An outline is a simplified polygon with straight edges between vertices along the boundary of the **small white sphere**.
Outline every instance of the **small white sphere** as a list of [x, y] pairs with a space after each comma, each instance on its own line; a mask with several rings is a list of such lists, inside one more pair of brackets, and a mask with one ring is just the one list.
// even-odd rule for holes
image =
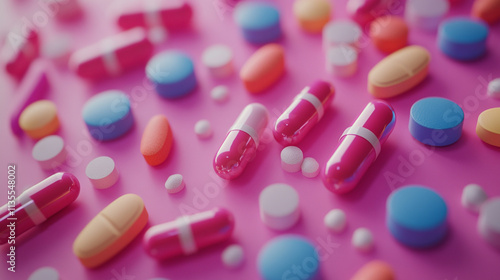
[[240, 245], [234, 244], [235, 245], [231, 245], [224, 249], [221, 256], [222, 261], [225, 266], [229, 268], [234, 268], [238, 267], [243, 263], [244, 259], [244, 253], [243, 249]]
[[311, 157], [308, 157], [304, 159], [301, 166], [302, 173], [305, 177], [309, 178], [313, 178], [317, 176], [319, 173], [319, 164], [315, 159]]
[[212, 136], [213, 131], [212, 130], [210, 122], [207, 120], [204, 119], [197, 122], [196, 123], [194, 129], [195, 134], [201, 139], [206, 139]]
[[346, 216], [344, 212], [340, 209], [334, 209], [330, 211], [325, 215], [324, 219], [324, 223], [327, 228], [333, 232], [338, 233], [342, 232], [345, 229], [346, 225]]
[[497, 78], [488, 83], [488, 94], [490, 97], [499, 98], [500, 98], [500, 78]]
[[293, 173], [294, 172], [298, 172], [301, 168], [302, 163], [303, 159], [303, 153], [301, 149], [295, 146], [289, 146], [284, 148], [281, 152], [281, 165], [282, 167], [285, 171]]
[[476, 184], [470, 184], [466, 186], [465, 186], [462, 193], [461, 200], [462, 206], [473, 212], [478, 213], [482, 204], [488, 199], [488, 196], [482, 188], [482, 187]]
[[36, 270], [29, 276], [28, 280], [58, 280], [60, 279], [59, 274], [57, 270], [51, 267], [43, 267]]
[[354, 232], [352, 236], [352, 240], [351, 241], [353, 246], [357, 249], [361, 251], [366, 252], [371, 250], [373, 246], [373, 236], [370, 230], [369, 230], [365, 228], [359, 228], [354, 231]]
[[223, 102], [227, 100], [229, 96], [229, 91], [227, 87], [223, 85], [220, 85], [215, 87], [211, 90], [210, 95], [213, 100], [217, 102]]
[[170, 176], [169, 177], [165, 183], [165, 187], [167, 190], [167, 192], [171, 194], [180, 192], [185, 187], [185, 183], [181, 174], [174, 174]]

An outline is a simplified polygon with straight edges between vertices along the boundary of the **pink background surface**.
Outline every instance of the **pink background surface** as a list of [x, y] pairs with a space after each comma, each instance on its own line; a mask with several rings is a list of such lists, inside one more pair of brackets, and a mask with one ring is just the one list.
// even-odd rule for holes
[[[219, 1], [193, 1], [195, 13], [193, 27], [188, 31], [171, 35], [169, 40], [157, 47], [157, 52], [168, 49], [182, 49], [194, 59], [199, 88], [187, 97], [177, 100], [162, 100], [145, 82], [144, 69], [138, 69], [118, 78], [94, 84], [87, 83], [60, 67], [48, 97], [58, 105], [61, 128], [58, 134], [65, 139], [71, 157], [61, 169], [76, 174], [81, 183], [81, 194], [75, 203], [42, 225], [16, 240], [17, 273], [7, 272], [5, 249], [2, 253], [0, 279], [26, 279], [31, 272], [42, 266], [53, 266], [59, 271], [62, 279], [145, 279], [162, 276], [171, 279], [257, 279], [256, 260], [260, 248], [268, 241], [281, 234], [264, 227], [259, 218], [258, 195], [265, 186], [279, 182], [291, 184], [299, 193], [302, 215], [300, 222], [292, 229], [286, 232], [304, 235], [320, 247], [328, 241], [335, 243], [335, 247], [321, 250], [327, 257], [321, 264], [323, 279], [349, 279], [355, 271], [370, 260], [381, 259], [393, 265], [399, 279], [498, 279], [500, 272], [500, 252], [485, 244], [476, 231], [477, 217], [464, 209], [459, 202], [464, 185], [475, 182], [481, 185], [491, 197], [500, 195], [498, 175], [500, 164], [500, 150], [482, 143], [475, 133], [476, 118], [485, 109], [500, 106], [500, 101], [485, 96], [485, 82], [500, 75], [500, 25], [493, 26], [490, 33], [487, 56], [477, 61], [465, 63], [450, 60], [437, 50], [435, 34], [411, 29], [410, 43], [425, 46], [432, 54], [429, 76], [418, 88], [388, 101], [394, 106], [398, 118], [395, 130], [383, 147], [381, 155], [355, 190], [348, 195], [340, 196], [328, 192], [319, 178], [307, 179], [299, 173], [289, 174], [281, 169], [279, 156], [281, 148], [267, 132], [257, 156], [240, 178], [227, 183], [217, 177], [212, 170], [212, 159], [231, 124], [245, 105], [252, 102], [260, 102], [268, 108], [273, 122], [301, 89], [319, 77], [335, 84], [336, 95], [324, 118], [300, 145], [305, 155], [316, 158], [322, 167], [333, 152], [342, 131], [352, 123], [367, 103], [373, 99], [366, 89], [367, 73], [383, 56], [364, 37], [357, 75], [348, 79], [335, 78], [326, 73], [320, 35], [309, 35], [299, 29], [293, 17], [291, 1], [275, 1], [281, 12], [284, 38], [280, 43], [286, 48], [286, 75], [270, 90], [256, 97], [245, 92], [236, 74], [226, 80], [214, 81], [200, 62], [201, 54], [205, 47], [215, 43], [227, 44], [234, 50], [234, 66], [239, 69], [256, 48], [246, 43], [232, 20], [232, 8]], [[148, 226], [169, 221], [179, 216], [183, 207], [201, 211], [221, 206], [231, 210], [237, 218], [233, 241], [244, 246], [247, 260], [241, 268], [231, 271], [222, 265], [220, 255], [226, 244], [216, 246], [192, 256], [167, 262], [159, 262], [147, 256], [141, 245], [143, 233], [116, 257], [98, 269], [86, 270], [72, 253], [72, 243], [79, 232], [101, 209], [124, 193], [136, 193], [143, 198], [150, 217]], [[392, 190], [408, 184], [420, 184], [433, 188], [443, 196], [449, 208], [450, 233], [444, 244], [429, 250], [411, 250], [397, 243], [385, 227], [385, 202]], [[463, 107], [466, 115], [462, 138], [454, 145], [436, 149], [425, 146], [413, 139], [408, 130], [409, 109], [415, 101], [427, 96], [442, 96], [453, 100]], [[27, 137], [15, 138], [7, 127], [12, 104], [17, 104], [22, 97], [16, 94], [17, 84], [3, 72], [0, 77], [2, 88], [0, 96], [0, 156], [2, 169], [0, 180], [5, 183], [8, 163], [17, 163], [17, 193], [48, 176], [30, 156], [34, 141]], [[130, 133], [116, 141], [100, 143], [90, 138], [81, 116], [82, 105], [93, 95], [106, 89], [119, 89], [131, 96], [136, 124]], [[109, 5], [103, 1], [85, 1], [85, 17], [74, 23], [62, 24], [53, 17], [40, 31], [45, 42], [58, 34], [71, 34], [75, 49], [119, 31], [105, 12]], [[173, 151], [165, 163], [155, 168], [148, 166], [139, 151], [141, 135], [149, 119], [160, 112], [170, 120], [174, 135]], [[113, 157], [120, 172], [120, 181], [108, 190], [94, 190], [84, 173], [87, 162], [102, 154]], [[19, 27], [23, 15], [29, 18], [42, 9], [33, 1], [2, 1], [0, 8], [3, 23], [0, 32]], [[374, 232], [376, 250], [367, 254], [358, 253], [350, 244], [351, 233], [358, 227], [367, 227]], [[330, 235], [323, 225], [323, 216], [332, 208], [342, 208], [347, 214], [348, 226], [341, 235]], [[183, 173], [187, 185], [186, 190], [176, 195], [169, 195], [163, 187], [169, 174]], [[193, 128], [196, 121], [204, 118], [212, 122], [214, 131], [213, 138], [202, 141], [195, 136]], [[218, 83], [230, 87], [230, 101], [218, 105], [209, 98], [209, 90]], [[467, 1], [452, 8], [450, 15], [468, 15], [472, 1]], [[334, 1], [334, 18], [345, 18], [345, 1]], [[399, 176], [400, 180], [391, 184], [384, 178], [390, 173]], [[2, 186], [1, 204], [7, 201], [7, 189]]]

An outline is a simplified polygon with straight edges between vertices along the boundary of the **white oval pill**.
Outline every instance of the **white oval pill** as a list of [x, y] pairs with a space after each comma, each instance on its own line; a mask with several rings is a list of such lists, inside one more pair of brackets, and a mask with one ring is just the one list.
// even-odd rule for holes
[[345, 229], [346, 225], [346, 216], [344, 212], [340, 209], [334, 209], [330, 211], [325, 215], [324, 219], [324, 223], [327, 228], [333, 232], [338, 233], [342, 232]]
[[232, 62], [233, 58], [233, 54], [231, 50], [228, 46], [220, 44], [216, 44], [209, 47], [203, 52], [202, 57], [202, 63], [208, 68], [211, 75], [218, 78], [227, 77], [233, 73], [233, 66]]
[[326, 55], [326, 66], [327, 72], [339, 77], [347, 77], [352, 76], [356, 72], [357, 68], [357, 64], [358, 54], [355, 48], [351, 46], [347, 45], [339, 45], [328, 48]]
[[478, 229], [481, 236], [492, 245], [496, 247], [500, 248], [500, 198], [493, 198], [484, 203], [481, 208], [478, 223]]
[[291, 228], [298, 220], [300, 216], [299, 203], [299, 196], [295, 189], [286, 184], [277, 183], [279, 184], [273, 184], [265, 188], [259, 195], [260, 217], [264, 224], [273, 229], [278, 230], [285, 230]]
[[229, 96], [229, 91], [227, 87], [223, 85], [220, 85], [213, 88], [210, 93], [211, 98], [217, 102], [223, 102], [227, 100]]
[[354, 247], [359, 250], [362, 251], [366, 252], [371, 250], [373, 246], [373, 236], [370, 230], [369, 230], [365, 228], [359, 228], [354, 231], [351, 242]]
[[303, 159], [303, 153], [301, 149], [295, 146], [289, 146], [284, 148], [281, 152], [281, 165], [284, 170], [288, 172], [298, 172], [301, 168], [302, 163]]
[[168, 193], [172, 193], [171, 194], [180, 192], [185, 187], [185, 183], [181, 174], [174, 174], [170, 176], [169, 177], [165, 183], [165, 189], [166, 187]]
[[44, 170], [48, 170], [56, 168], [62, 164], [66, 160], [67, 152], [64, 145], [64, 140], [60, 136], [56, 135], [51, 135], [43, 138], [37, 142], [34, 146], [32, 150], [32, 156], [41, 166]]
[[306, 157], [303, 161], [301, 167], [302, 175], [308, 178], [312, 178], [316, 177], [319, 173], [319, 164], [314, 158], [310, 157]]
[[488, 95], [491, 97], [496, 98], [500, 98], [500, 78], [497, 78], [489, 82], [488, 87]]
[[466, 186], [465, 186], [462, 193], [461, 200], [462, 206], [463, 206], [469, 210], [476, 213], [479, 212], [481, 206], [488, 198], [488, 196], [483, 189], [479, 185], [475, 184], [470, 184]]
[[43, 267], [36, 270], [29, 276], [28, 280], [58, 280], [60, 279], [59, 274], [57, 270], [51, 267]]
[[243, 263], [244, 259], [244, 253], [243, 249], [240, 245], [234, 244], [227, 247], [226, 247], [222, 253], [221, 258], [224, 265], [229, 268], [234, 268], [238, 267]]
[[323, 29], [323, 46], [325, 51], [334, 46], [347, 44], [358, 50], [359, 46], [359, 42], [362, 35], [363, 34], [360, 26], [355, 22], [348, 20], [335, 20], [337, 21], [332, 21], [325, 25]]
[[102, 156], [94, 159], [87, 165], [86, 170], [86, 175], [89, 179], [95, 188], [100, 189], [105, 189], [110, 187], [116, 183], [119, 177], [114, 160], [111, 158], [106, 156]]
[[195, 124], [194, 129], [195, 134], [201, 139], [206, 139], [212, 136], [212, 130], [210, 122], [208, 120], [202, 119], [204, 120], [200, 120]]

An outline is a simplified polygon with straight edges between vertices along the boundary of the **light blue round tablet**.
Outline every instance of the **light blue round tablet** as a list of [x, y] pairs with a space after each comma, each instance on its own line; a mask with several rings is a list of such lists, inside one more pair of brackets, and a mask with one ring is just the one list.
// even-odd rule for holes
[[277, 237], [268, 242], [260, 251], [258, 258], [258, 269], [262, 279], [269, 280], [296, 279], [311, 280], [317, 279], [320, 265], [318, 254], [313, 244], [309, 241], [301, 236], [288, 234]]
[[237, 24], [241, 28], [244, 37], [249, 43], [258, 44], [266, 44], [275, 41], [280, 38], [282, 33], [280, 25], [280, 15], [276, 7], [271, 4], [263, 2], [242, 2], [235, 7], [234, 18]]
[[386, 220], [388, 229], [397, 240], [403, 244], [410, 247], [423, 248], [435, 245], [442, 241], [446, 235], [447, 231], [447, 207], [445, 202], [441, 196], [431, 189], [422, 186], [414, 185], [409, 185], [401, 188], [393, 192], [389, 197], [387, 201], [387, 215]]
[[446, 146], [454, 143], [459, 140], [461, 136], [464, 117], [464, 112], [456, 103], [448, 99], [439, 97], [430, 97], [428, 98], [424, 98], [414, 103], [410, 111], [409, 131], [414, 138], [422, 143], [433, 146]]
[[82, 115], [83, 119], [86, 124], [91, 136], [97, 140], [101, 141], [112, 140], [117, 138], [123, 135], [130, 130], [134, 122], [129, 99], [122, 91], [116, 90], [109, 90], [96, 95], [87, 101], [83, 108]]
[[146, 67], [146, 74], [148, 78], [155, 86], [156, 90], [160, 96], [167, 98], [179, 98], [193, 91], [197, 85], [197, 81], [194, 70], [194, 65], [190, 57], [185, 53], [178, 51], [164, 51], [151, 58]]
[[438, 47], [443, 53], [452, 58], [459, 60], [471, 60], [481, 57], [486, 51], [486, 41], [489, 31], [487, 24], [481, 21], [476, 19], [463, 18], [454, 18], [443, 21], [440, 25], [438, 33]]

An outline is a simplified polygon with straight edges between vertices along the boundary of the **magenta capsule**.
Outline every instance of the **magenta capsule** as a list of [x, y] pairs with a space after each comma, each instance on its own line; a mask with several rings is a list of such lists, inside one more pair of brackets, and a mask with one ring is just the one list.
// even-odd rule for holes
[[[9, 242], [11, 230], [15, 229], [15, 237], [19, 236], [26, 231], [43, 222], [69, 205], [78, 197], [80, 190], [80, 186], [79, 182], [75, 176], [69, 173], [58, 172], [37, 184], [31, 187], [16, 197], [14, 192], [8, 191], [8, 198], [9, 202], [0, 208], [0, 245]], [[9, 203], [15, 199], [15, 203]]]
[[391, 4], [392, 0], [348, 0], [346, 6], [348, 15], [355, 21], [362, 25], [368, 24], [376, 18], [387, 14], [387, 10]]
[[334, 88], [330, 83], [322, 81], [316, 81], [311, 85], [304, 88], [294, 99], [292, 103], [281, 115], [276, 121], [273, 131], [274, 138], [282, 145], [297, 145], [307, 134], [321, 119], [324, 114], [324, 110], [331, 104], [335, 92]]
[[258, 103], [253, 103], [246, 106], [228, 132], [224, 141], [215, 156], [213, 164], [214, 169], [218, 176], [224, 179], [233, 179], [241, 175], [248, 163], [253, 159], [256, 154], [260, 139], [268, 123], [269, 115], [267, 109], [262, 105]]
[[145, 64], [152, 55], [154, 47], [147, 35], [147, 32], [142, 28], [135, 28], [120, 33], [104, 39], [94, 44], [76, 51], [71, 56], [69, 62], [69, 67], [80, 76], [92, 80], [96, 80], [107, 77], [117, 76], [128, 70]]
[[166, 259], [179, 256], [192, 254], [205, 247], [228, 240], [231, 236], [234, 229], [234, 218], [231, 212], [222, 208], [216, 208], [211, 210], [199, 213], [189, 216], [182, 216], [173, 221], [151, 227], [146, 232], [144, 236], [143, 243], [146, 252], [152, 257], [158, 259]]
[[341, 194], [351, 191], [358, 183], [369, 167], [375, 160], [380, 152], [380, 148], [392, 131], [396, 120], [395, 113], [390, 105], [382, 101], [373, 101], [368, 104], [357, 119], [352, 126], [346, 129], [340, 138], [338, 147], [326, 164], [325, 170], [323, 176], [323, 182], [327, 189], [335, 193]]
[[6, 41], [4, 47], [2, 51], [2, 61], [4, 61], [5, 65], [6, 72], [12, 76], [20, 80], [24, 76], [32, 62], [39, 56], [40, 52], [40, 42], [38, 32], [30, 28], [28, 35], [25, 37], [15, 33], [15, 37], [12, 37], [15, 42], [11, 42], [10, 40]]

